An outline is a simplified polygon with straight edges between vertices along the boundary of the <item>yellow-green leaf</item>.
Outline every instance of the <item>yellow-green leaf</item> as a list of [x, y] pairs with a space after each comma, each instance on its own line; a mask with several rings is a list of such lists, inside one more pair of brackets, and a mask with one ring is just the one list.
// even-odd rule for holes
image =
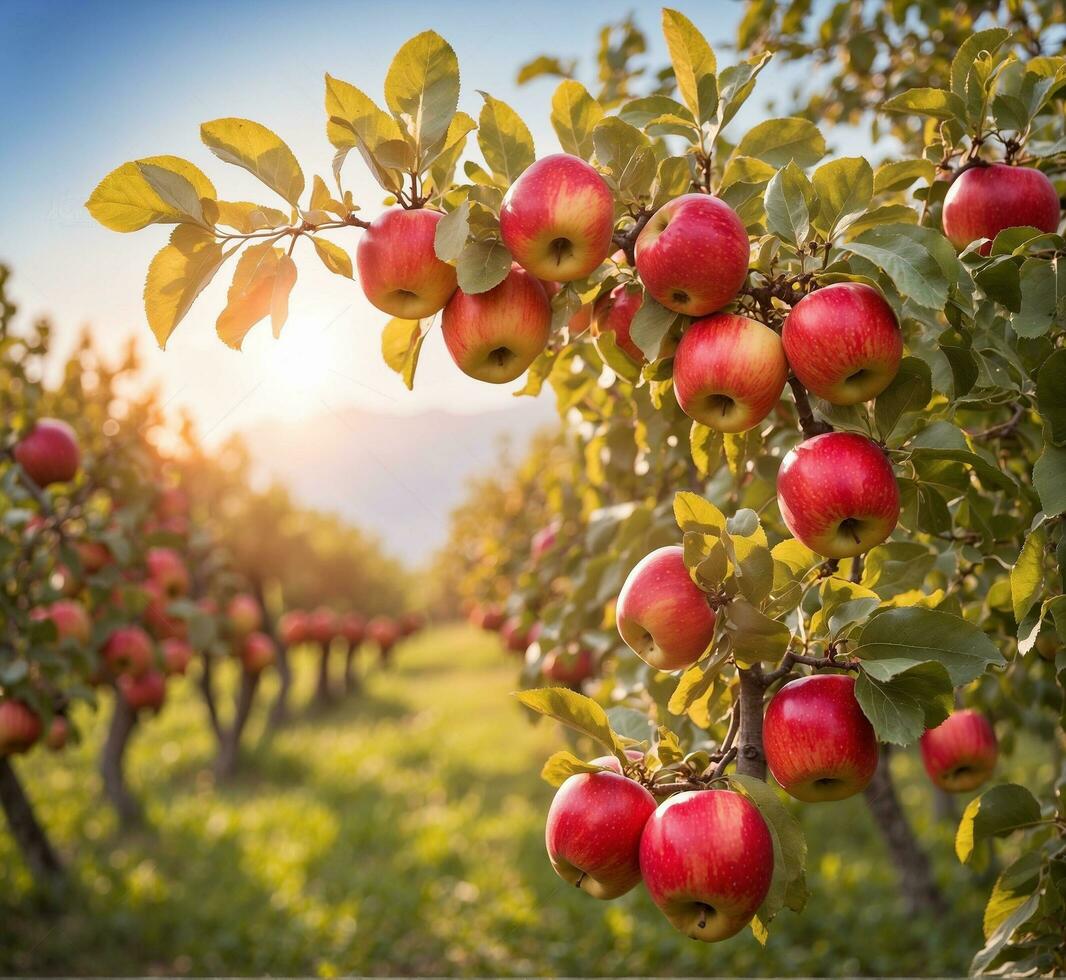
[[201, 139], [221, 160], [246, 169], [278, 193], [284, 199], [296, 207], [305, 185], [303, 173], [292, 151], [275, 133], [258, 123], [249, 120], [234, 118], [222, 118], [201, 125]]
[[425, 335], [421, 321], [392, 318], [382, 332], [381, 341], [382, 356], [388, 366], [402, 377], [407, 388], [412, 389], [417, 362]]
[[604, 110], [580, 82], [565, 79], [557, 88], [552, 99], [551, 122], [564, 152], [589, 160], [595, 151], [591, 132], [604, 115]]
[[529, 166], [534, 162], [535, 154], [533, 139], [526, 125], [510, 106], [486, 93], [481, 91], [484, 103], [479, 119], [478, 142], [486, 163], [497, 177], [510, 184]]
[[392, 61], [385, 80], [385, 97], [390, 110], [406, 124], [414, 148], [418, 169], [423, 170], [425, 150], [447, 132], [457, 107], [460, 86], [458, 61], [453, 49], [441, 36], [432, 31], [425, 31], [412, 38], [403, 45]]
[[351, 258], [345, 250], [329, 240], [313, 235], [311, 239], [318, 256], [328, 270], [338, 275], [351, 279], [353, 278], [353, 268]]
[[227, 297], [227, 305], [216, 322], [216, 330], [221, 340], [229, 346], [239, 350], [248, 331], [258, 322], [272, 313], [275, 287], [280, 261], [284, 256], [283, 250], [268, 243], [248, 247], [239, 259]]
[[687, 17], [675, 10], [662, 9], [662, 26], [678, 86], [682, 99], [698, 122], [707, 122], [714, 117], [717, 106], [716, 60], [713, 51], [703, 36]]
[[198, 197], [212, 199], [216, 196], [215, 188], [207, 177], [194, 165], [178, 157], [164, 155], [146, 158], [124, 164], [107, 175], [96, 187], [85, 205], [94, 218], [109, 229], [120, 232], [136, 231], [153, 223], [178, 223], [189, 220], [189, 216], [179, 208], [163, 199], [146, 177], [142, 166], [168, 171], [184, 179], [194, 190]]
[[225, 255], [211, 233], [197, 226], [186, 224], [175, 227], [168, 244], [156, 254], [149, 267], [144, 290], [145, 310], [149, 325], [160, 347], [164, 348], [172, 332], [187, 312], [198, 295], [211, 280], [224, 260]]
[[270, 312], [274, 337], [278, 338], [287, 319], [288, 313], [289, 296], [297, 278], [297, 268], [290, 255], [282, 255], [279, 259], [274, 279], [271, 297]]
[[553, 786], [559, 786], [572, 775], [583, 773], [591, 773], [605, 771], [605, 767], [584, 762], [571, 753], [564, 749], [553, 754], [547, 761], [541, 771], [541, 778]]

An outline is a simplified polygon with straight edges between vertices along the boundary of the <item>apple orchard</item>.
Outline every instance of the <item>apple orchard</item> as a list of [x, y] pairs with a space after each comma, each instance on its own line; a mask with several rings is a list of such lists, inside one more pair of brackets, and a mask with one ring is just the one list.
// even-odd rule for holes
[[[272, 204], [225, 200], [198, 166], [172, 155], [129, 161], [101, 180], [86, 204], [99, 223], [120, 233], [173, 224], [168, 242], [150, 259], [144, 293], [147, 321], [161, 346], [224, 264], [232, 280], [216, 332], [232, 348], [266, 318], [278, 335], [299, 295], [298, 263], [315, 261], [356, 282], [383, 316], [382, 356], [412, 387], [422, 344], [444, 344], [458, 370], [482, 383], [525, 382], [518, 394], [554, 393], [562, 426], [456, 512], [445, 579], [452, 602], [522, 658], [520, 704], [573, 730], [571, 749], [551, 756], [542, 773], [558, 790], [545, 819], [548, 858], [560, 877], [595, 899], [610, 900], [642, 884], [673, 929], [706, 943], [726, 940], [748, 926], [765, 943], [779, 912], [802, 913], [807, 896], [803, 811], [864, 793], [915, 914], [934, 915], [944, 902], [894, 790], [889, 756], [915, 745], [937, 790], [965, 796], [954, 849], [962, 863], [982, 863], [998, 847], [1009, 857], [992, 886], [974, 973], [1066, 971], [1066, 816], [1061, 749], [1055, 785], [1021, 786], [996, 779], [997, 757], [1027, 728], [1060, 745], [1066, 665], [1066, 284], [1060, 203], [1066, 169], [1066, 61], [1031, 22], [926, 24], [958, 42], [938, 61], [875, 47], [887, 34], [836, 8], [828, 23], [850, 55], [804, 49], [784, 4], [748, 3], [736, 61], [725, 66], [684, 13], [661, 12], [670, 68], [650, 77], [632, 66], [643, 48], [630, 24], [605, 33], [595, 97], [558, 58], [538, 57], [519, 77], [560, 76], [549, 115], [562, 152], [536, 153], [529, 129], [509, 105], [483, 92], [477, 119], [459, 110], [459, 62], [446, 40], [427, 30], [399, 49], [384, 80], [384, 103], [331, 74], [325, 77], [325, 131], [335, 151], [331, 175], [307, 177], [285, 142], [261, 123], [230, 117], [203, 123], [201, 139], [220, 160], [252, 172], [274, 195]], [[9, 520], [4, 577], [43, 576], [3, 610], [26, 669], [1, 672], [0, 744], [6, 754], [62, 736], [62, 705], [91, 683], [115, 685], [126, 715], [163, 697], [163, 672], [218, 644], [240, 647], [244, 700], [276, 653], [249, 570], [217, 561], [188, 525], [180, 477], [142, 446], [93, 449], [111, 505], [92, 506], [97, 480], [82, 481], [70, 430], [75, 402], [22, 398], [5, 439], [4, 497], [25, 519]], [[817, 102], [742, 130], [735, 121], [776, 47], [784, 57], [821, 59], [835, 107], [887, 138], [878, 162], [829, 153]], [[132, 579], [158, 623], [179, 616], [189, 630], [150, 634], [111, 598]], [[61, 559], [90, 605], [52, 595], [56, 578], [35, 542], [56, 535]], [[384, 203], [354, 201], [344, 175], [365, 166], [382, 188]], [[122, 466], [159, 471], [153, 494], [124, 494]], [[889, 59], [855, 106], [851, 82], [867, 56]], [[359, 644], [358, 624], [322, 627], [317, 642]], [[287, 619], [285, 649], [309, 627]], [[342, 612], [359, 604], [355, 589], [332, 602]], [[223, 750], [234, 738], [211, 707]], [[107, 553], [128, 572], [95, 566]], [[402, 612], [385, 594], [375, 612]]]

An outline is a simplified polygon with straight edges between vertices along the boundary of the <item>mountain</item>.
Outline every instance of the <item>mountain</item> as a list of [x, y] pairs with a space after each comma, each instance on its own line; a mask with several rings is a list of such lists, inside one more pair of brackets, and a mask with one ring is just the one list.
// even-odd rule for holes
[[288, 487], [300, 502], [317, 509], [336, 512], [381, 538], [387, 550], [414, 566], [426, 561], [446, 540], [449, 512], [462, 501], [467, 479], [496, 465], [505, 444], [519, 455], [535, 432], [557, 421], [551, 399], [523, 399], [515, 407], [468, 415], [434, 411], [407, 416], [391, 415], [350, 408], [297, 421], [258, 425], [242, 433], [259, 469]]

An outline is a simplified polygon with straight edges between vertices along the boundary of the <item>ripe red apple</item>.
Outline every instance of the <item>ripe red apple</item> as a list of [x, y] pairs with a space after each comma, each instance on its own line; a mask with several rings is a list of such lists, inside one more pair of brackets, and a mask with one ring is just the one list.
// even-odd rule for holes
[[63, 750], [67, 744], [71, 730], [70, 723], [64, 715], [55, 715], [52, 719], [44, 739], [44, 744], [50, 751], [57, 752]]
[[572, 687], [577, 687], [595, 674], [595, 664], [591, 651], [576, 644], [571, 644], [566, 647], [557, 647], [546, 654], [542, 666], [542, 672], [547, 679]]
[[74, 431], [65, 421], [47, 418], [38, 420], [27, 434], [15, 445], [13, 453], [15, 459], [30, 478], [41, 488], [51, 484], [67, 482], [75, 478], [80, 464], [80, 452]]
[[862, 791], [874, 776], [879, 760], [879, 746], [873, 729], [855, 697], [853, 676], [817, 674], [795, 680], [783, 686], [773, 697], [765, 713], [763, 735], [766, 759], [773, 776], [785, 791], [798, 800], [811, 803], [844, 799]]
[[954, 712], [941, 725], [925, 732], [920, 741], [923, 762], [930, 779], [945, 792], [958, 793], [972, 791], [986, 782], [994, 771], [998, 756], [998, 744], [994, 730], [986, 717], [978, 711], [967, 709]]
[[9, 699], [0, 702], [0, 756], [22, 753], [32, 747], [41, 736], [43, 726], [40, 718], [35, 711], [23, 702], [18, 700]]
[[524, 653], [529, 644], [529, 631], [523, 627], [521, 617], [516, 616], [506, 619], [500, 630], [500, 635], [506, 649], [511, 652], [520, 654]]
[[257, 631], [249, 634], [243, 639], [240, 654], [244, 670], [251, 674], [258, 674], [267, 667], [274, 663], [276, 656], [276, 649], [273, 640], [265, 633]]
[[476, 294], [467, 294], [457, 289], [444, 310], [442, 328], [445, 343], [456, 365], [468, 376], [491, 383], [506, 383], [519, 377], [544, 349], [549, 338], [551, 311], [547, 296], [539, 281], [516, 264], [506, 278], [491, 290]]
[[400, 638], [400, 632], [396, 623], [387, 617], [375, 617], [367, 624], [367, 637], [380, 648], [387, 651], [395, 645]]
[[151, 668], [153, 660], [153, 651], [151, 637], [139, 626], [123, 626], [114, 630], [105, 642], [102, 652], [104, 661], [109, 670], [116, 674], [140, 677]]
[[590, 165], [576, 156], [563, 153], [546, 156], [527, 168], [511, 186], [504, 197], [500, 213], [500, 231], [504, 244], [518, 263], [538, 279], [565, 282], [586, 278], [606, 259], [611, 249], [614, 226], [614, 202], [612, 193], [601, 175]]
[[159, 711], [165, 702], [166, 682], [164, 675], [155, 669], [135, 677], [128, 674], [121, 674], [116, 681], [116, 685], [122, 697], [135, 712], [147, 709]]
[[69, 639], [83, 646], [88, 644], [91, 632], [91, 620], [84, 606], [79, 601], [68, 599], [60, 599], [45, 607], [37, 607], [31, 613], [31, 618], [38, 621], [51, 620], [56, 629], [59, 641]]
[[356, 253], [358, 271], [364, 294], [375, 307], [392, 316], [413, 320], [431, 316], [443, 308], [456, 290], [457, 281], [455, 268], [437, 257], [434, 246], [436, 228], [443, 215], [439, 212], [423, 209], [407, 210], [401, 207], [394, 207], [384, 212], [363, 231]]
[[783, 460], [777, 479], [777, 498], [782, 517], [792, 534], [810, 549], [827, 558], [847, 558], [863, 553], [886, 540], [895, 528], [900, 512], [900, 494], [891, 464], [882, 449], [866, 437], [854, 433], [831, 432], [807, 440], [790, 451]]
[[543, 624], [537, 620], [530, 628], [527, 633], [527, 642], [526, 653], [528, 657], [529, 648], [535, 644], [539, 644], [539, 639], [543, 631]]
[[241, 637], [260, 629], [262, 622], [262, 611], [258, 601], [253, 595], [242, 593], [234, 596], [227, 605], [227, 616], [230, 627], [234, 634]]
[[364, 641], [366, 630], [366, 621], [360, 614], [352, 612], [347, 612], [340, 617], [339, 630], [344, 639], [352, 646], [358, 646]]
[[142, 588], [147, 597], [147, 603], [144, 609], [143, 618], [153, 636], [160, 640], [168, 638], [186, 639], [188, 634], [188, 624], [185, 619], [171, 615], [168, 611], [170, 601], [158, 582], [152, 578], [143, 583]]
[[553, 522], [534, 533], [531, 539], [531, 557], [534, 563], [538, 562], [549, 552], [554, 548], [560, 526], [558, 522]]
[[[981, 238], [993, 239], [1002, 230], [1013, 227], [1032, 226], [1043, 232], [1056, 232], [1060, 218], [1059, 196], [1053, 184], [1045, 174], [1033, 168], [999, 164], [971, 168], [961, 173], [952, 182], [943, 202], [942, 221], [945, 235], [960, 250]], [[989, 255], [991, 241], [980, 247], [980, 254]]]
[[79, 556], [83, 570], [87, 574], [92, 575], [106, 567], [114, 560], [109, 548], [103, 542], [86, 540], [75, 543], [75, 549]]
[[630, 330], [633, 319], [643, 304], [643, 294], [638, 284], [629, 283], [618, 285], [608, 294], [599, 298], [594, 305], [593, 320], [593, 334], [598, 336], [608, 332], [613, 333], [616, 345], [637, 365], [643, 365], [646, 359], [642, 351], [631, 338]]
[[[605, 755], [590, 760], [590, 764], [603, 766], [609, 768], [615, 772], [622, 774], [622, 766], [618, 759], [612, 755]], [[633, 749], [626, 749], [624, 754], [633, 762], [643, 762], [645, 757], [645, 753], [639, 750]]]
[[324, 646], [331, 644], [338, 631], [338, 619], [333, 610], [325, 606], [321, 606], [312, 611], [309, 615], [307, 625], [308, 640]]
[[563, 880], [600, 899], [612, 899], [629, 891], [641, 880], [640, 861], [641, 835], [656, 806], [655, 799], [647, 789], [635, 781], [614, 772], [572, 774], [559, 788], [550, 807], [546, 824], [546, 847], [553, 868]]
[[772, 329], [754, 320], [736, 314], [716, 314], [692, 323], [684, 333], [675, 353], [673, 375], [678, 404], [688, 416], [718, 431], [734, 433], [748, 430], [759, 424], [770, 412], [780, 398], [788, 376], [788, 367], [780, 338]]
[[743, 795], [726, 789], [679, 793], [662, 803], [646, 824], [640, 847], [640, 869], [650, 896], [676, 929], [691, 938], [714, 943], [733, 936], [751, 921], [769, 891], [774, 865], [772, 837], [758, 809]]
[[797, 377], [809, 391], [835, 405], [851, 405], [870, 400], [884, 391], [896, 376], [903, 351], [902, 335], [893, 309], [877, 289], [864, 283], [842, 282], [819, 289], [802, 298], [792, 309], [784, 321], [781, 338], [789, 364]]
[[660, 670], [671, 671], [686, 668], [694, 664], [710, 645], [714, 635], [716, 615], [708, 603], [707, 596], [693, 581], [684, 562], [683, 547], [669, 546], [653, 551], [638, 563], [629, 574], [619, 595], [616, 610], [617, 626], [622, 639], [643, 661]]
[[172, 598], [184, 595], [189, 591], [189, 573], [184, 561], [175, 549], [163, 547], [153, 547], [148, 550], [146, 557], [146, 565], [149, 577], [158, 585], [166, 596]]
[[692, 193], [673, 199], [655, 213], [638, 236], [635, 249], [637, 271], [648, 293], [662, 305], [673, 311], [691, 316], [703, 316], [721, 309], [734, 299], [747, 278], [750, 249], [746, 229], [736, 212], [720, 199], [706, 194]]
[[413, 635], [422, 630], [425, 624], [425, 618], [421, 613], [415, 612], [410, 612], [401, 617], [400, 625], [401, 631], [404, 636], [408, 636]]
[[187, 517], [189, 512], [189, 502], [187, 494], [178, 487], [166, 487], [160, 491], [156, 504], [156, 513], [159, 518], [164, 521]]
[[471, 620], [472, 624], [484, 630], [495, 632], [502, 628], [505, 618], [503, 610], [496, 604], [475, 605]]
[[194, 655], [192, 647], [184, 640], [173, 637], [167, 637], [160, 644], [165, 673], [169, 675], [184, 675]]
[[309, 617], [302, 610], [289, 610], [281, 616], [278, 623], [278, 632], [280, 640], [285, 647], [297, 646], [309, 640]]

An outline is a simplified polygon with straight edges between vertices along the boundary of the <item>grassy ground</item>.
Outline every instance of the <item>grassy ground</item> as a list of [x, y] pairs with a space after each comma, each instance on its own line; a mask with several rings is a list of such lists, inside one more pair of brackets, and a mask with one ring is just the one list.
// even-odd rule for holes
[[[896, 894], [892, 870], [860, 800], [801, 811], [810, 842], [811, 903], [802, 917], [782, 912], [764, 950], [746, 933], [723, 945], [705, 946], [677, 936], [639, 888], [616, 903], [598, 903], [557, 880], [543, 853], [543, 819], [552, 791], [537, 778], [542, 760], [563, 742], [555, 725], [531, 725], [508, 696], [515, 672], [494, 638], [457, 627], [431, 631], [399, 650], [394, 672], [371, 674], [363, 694], [326, 714], [299, 720], [270, 743], [247, 752], [243, 774], [232, 786], [216, 787], [208, 771], [214, 745], [190, 682], [176, 685], [170, 705], [137, 735], [129, 762], [130, 782], [147, 804], [151, 830], [122, 838], [100, 796], [93, 758], [102, 732], [92, 730], [85, 745], [56, 758], [39, 751], [17, 765], [44, 821], [72, 867], [77, 885], [60, 912], [36, 896], [6, 833], [0, 831], [0, 973], [127, 974], [687, 975], [960, 974], [980, 942], [979, 918], [988, 886], [951, 856], [951, 823], [934, 821], [932, 801], [912, 753], [895, 760], [902, 794], [919, 831], [936, 856], [938, 876], [950, 896], [951, 914], [939, 922], [908, 918]], [[311, 663], [301, 668], [302, 697], [310, 685]]]

